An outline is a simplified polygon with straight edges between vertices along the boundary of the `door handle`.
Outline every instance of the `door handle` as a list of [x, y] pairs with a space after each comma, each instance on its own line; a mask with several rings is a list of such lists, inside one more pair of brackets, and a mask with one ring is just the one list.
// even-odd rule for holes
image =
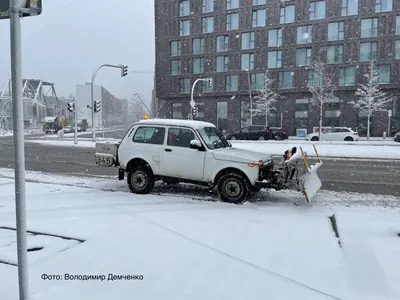
[[172, 149], [165, 149], [166, 152], [172, 152]]

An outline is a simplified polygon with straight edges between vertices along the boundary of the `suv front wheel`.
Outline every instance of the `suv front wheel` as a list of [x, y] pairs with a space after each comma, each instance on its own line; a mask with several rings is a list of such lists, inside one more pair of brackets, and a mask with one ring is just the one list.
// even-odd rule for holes
[[128, 172], [127, 180], [128, 184], [129, 187], [132, 192], [138, 194], [146, 194], [150, 193], [153, 188], [155, 184], [154, 176], [149, 168], [144, 166], [141, 166], [137, 168]]
[[235, 173], [229, 173], [222, 176], [218, 182], [217, 187], [218, 193], [222, 201], [231, 203], [238, 204], [248, 199], [250, 189], [249, 185], [243, 176], [239, 174]]

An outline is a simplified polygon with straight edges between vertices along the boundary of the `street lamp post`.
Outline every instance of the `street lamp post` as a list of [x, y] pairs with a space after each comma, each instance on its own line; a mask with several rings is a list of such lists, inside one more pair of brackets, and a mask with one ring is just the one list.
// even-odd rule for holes
[[195, 87], [197, 83], [197, 82], [202, 81], [209, 82], [211, 86], [212, 84], [212, 78], [199, 78], [193, 83], [191, 91], [191, 99], [190, 103], [191, 107], [190, 119], [193, 120], [193, 110], [195, 106], [196, 102], [195, 104], [193, 97]]
[[[121, 69], [121, 77], [126, 76], [127, 74], [127, 66], [122, 65], [118, 65], [102, 64], [97, 68], [93, 74], [91, 84], [91, 100], [92, 120], [92, 141], [95, 142], [96, 140], [94, 122], [94, 111], [95, 107], [94, 98], [94, 84], [95, 78], [99, 70], [103, 67], [117, 68]], [[103, 112], [102, 114], [102, 124], [103, 122]], [[104, 125], [102, 125], [103, 127], [103, 135], [104, 133]]]
[[141, 102], [144, 106], [148, 112], [150, 117], [152, 116], [151, 112], [145, 103], [139, 95], [138, 93], [134, 93], [133, 95], [138, 97]]
[[248, 69], [246, 69], [248, 77], [249, 90], [250, 102], [250, 125], [253, 125], [253, 103], [251, 87], [250, 70]]

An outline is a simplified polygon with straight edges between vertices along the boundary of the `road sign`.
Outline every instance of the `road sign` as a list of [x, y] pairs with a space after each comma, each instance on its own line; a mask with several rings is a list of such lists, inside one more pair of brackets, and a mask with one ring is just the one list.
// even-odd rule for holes
[[[39, 15], [42, 13], [42, 0], [21, 0], [22, 4], [23, 3], [25, 2], [25, 6], [23, 8], [22, 17], [27, 17]], [[0, 19], [8, 19], [10, 18], [9, 7], [10, 0], [0, 0]]]
[[388, 112], [388, 116], [391, 117], [392, 115], [392, 110], [389, 110]]

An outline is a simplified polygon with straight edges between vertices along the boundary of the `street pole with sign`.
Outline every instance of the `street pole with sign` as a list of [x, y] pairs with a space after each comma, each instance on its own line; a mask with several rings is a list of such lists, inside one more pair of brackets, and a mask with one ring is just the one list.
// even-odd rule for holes
[[19, 300], [25, 300], [29, 298], [28, 277], [28, 270], [26, 224], [26, 205], [25, 182], [25, 160], [24, 137], [24, 118], [22, 90], [22, 53], [21, 46], [22, 42], [21, 33], [21, 25], [20, 18], [32, 16], [41, 14], [42, 10], [41, 0], [0, 0], [0, 19], [10, 19], [10, 40], [11, 62], [12, 97], [13, 117], [14, 156], [15, 190], [16, 216], [17, 249], [19, 289]]

